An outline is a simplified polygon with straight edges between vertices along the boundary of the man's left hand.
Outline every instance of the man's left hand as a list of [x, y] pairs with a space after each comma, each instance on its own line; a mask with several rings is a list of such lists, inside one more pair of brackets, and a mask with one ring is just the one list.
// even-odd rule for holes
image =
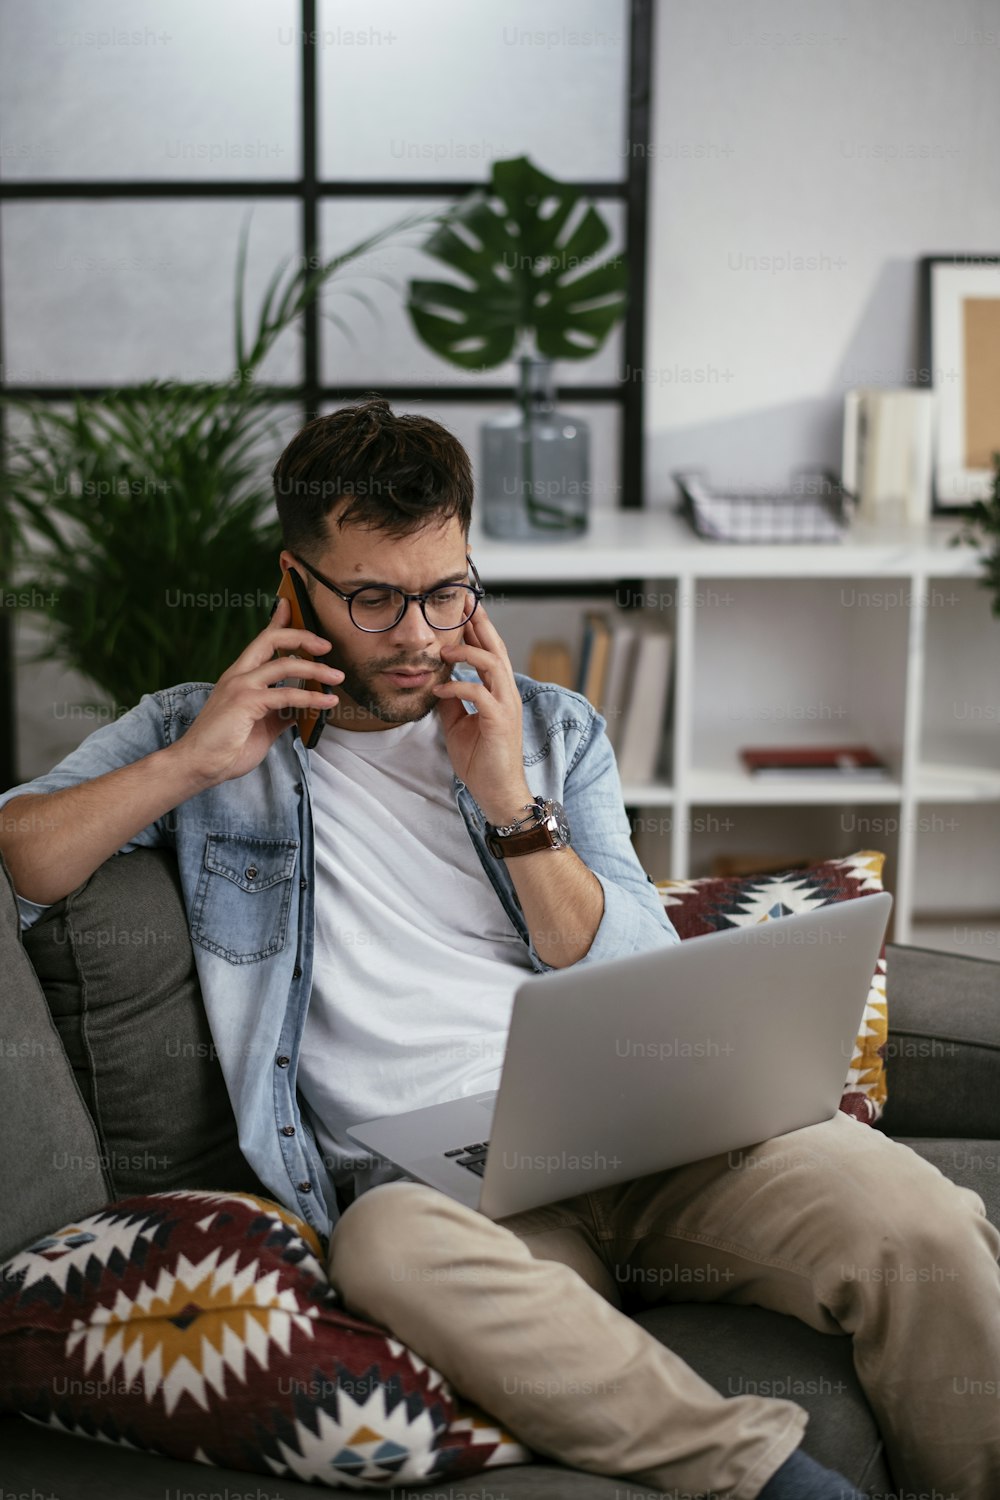
[[[448, 751], [455, 773], [463, 781], [489, 821], [500, 826], [523, 816], [522, 807], [533, 800], [524, 775], [521, 700], [505, 644], [480, 603], [474, 615], [463, 625], [461, 638], [442, 648], [442, 659], [450, 665], [463, 661], [474, 667], [481, 681], [452, 681], [434, 685]], [[475, 704], [476, 713], [467, 712], [461, 699]]]

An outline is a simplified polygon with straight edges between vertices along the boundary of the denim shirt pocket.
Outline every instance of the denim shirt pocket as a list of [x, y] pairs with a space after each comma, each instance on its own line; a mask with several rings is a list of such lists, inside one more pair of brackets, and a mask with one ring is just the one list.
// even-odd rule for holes
[[280, 953], [285, 944], [299, 842], [289, 838], [266, 838], [237, 834], [211, 833], [206, 836], [203, 866], [200, 872], [190, 920], [193, 942], [235, 964], [258, 962]]

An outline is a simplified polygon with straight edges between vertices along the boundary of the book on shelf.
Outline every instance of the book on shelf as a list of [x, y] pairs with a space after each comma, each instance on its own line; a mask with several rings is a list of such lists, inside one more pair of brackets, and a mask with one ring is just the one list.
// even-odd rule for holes
[[671, 677], [673, 636], [660, 611], [616, 610], [585, 612], [579, 666], [575, 686], [606, 719], [606, 734], [614, 750], [622, 781], [648, 781], [654, 779], [660, 761]]
[[880, 780], [890, 778], [890, 767], [867, 746], [847, 746], [799, 747], [744, 747], [740, 749], [740, 757], [748, 771], [756, 778], [813, 777], [844, 780]]
[[601, 710], [607, 722], [606, 734], [614, 750], [619, 746], [627, 705], [627, 695], [632, 665], [635, 636], [635, 627], [629, 612], [621, 611], [614, 614], [605, 680], [602, 686]]
[[584, 617], [584, 630], [577, 688], [599, 712], [603, 712], [605, 676], [609, 657], [611, 638], [611, 626], [606, 611], [586, 611]]
[[932, 447], [934, 396], [932, 389], [857, 387], [845, 393], [842, 457], [842, 481], [844, 488], [858, 499], [857, 518], [869, 522], [889, 520], [920, 526], [930, 517], [932, 484]]
[[575, 688], [575, 675], [570, 648], [563, 639], [543, 639], [535, 642], [531, 648], [527, 668], [527, 675], [538, 681], [552, 682], [571, 689]]
[[673, 635], [660, 614], [637, 611], [633, 623], [634, 632], [630, 664], [624, 691], [624, 711], [621, 730], [615, 749], [621, 782], [649, 782], [655, 777], [661, 756], [672, 669]]

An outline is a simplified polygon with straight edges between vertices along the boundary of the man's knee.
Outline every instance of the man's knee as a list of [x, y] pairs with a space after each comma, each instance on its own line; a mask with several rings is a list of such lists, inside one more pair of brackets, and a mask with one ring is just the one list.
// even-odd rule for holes
[[342, 1272], [350, 1265], [375, 1259], [385, 1250], [398, 1244], [408, 1220], [417, 1215], [433, 1211], [440, 1194], [421, 1184], [407, 1181], [382, 1184], [369, 1189], [353, 1200], [341, 1215], [331, 1234], [329, 1250], [329, 1268], [332, 1275], [335, 1264]]
[[[838, 1217], [845, 1236], [853, 1243], [861, 1266], [878, 1265], [880, 1277], [889, 1277], [894, 1266], [900, 1277], [946, 1278], [950, 1270], [972, 1246], [986, 1245], [995, 1260], [1000, 1249], [1000, 1234], [986, 1218], [984, 1202], [975, 1191], [958, 1185], [916, 1151], [873, 1130], [864, 1142], [866, 1149], [841, 1158], [841, 1200]], [[850, 1145], [857, 1145], [857, 1138], [850, 1136]]]
[[371, 1307], [385, 1298], [390, 1289], [431, 1274], [433, 1259], [447, 1250], [462, 1228], [455, 1218], [472, 1213], [437, 1190], [416, 1182], [389, 1182], [369, 1189], [350, 1204], [334, 1227], [329, 1244], [328, 1277], [348, 1305]]

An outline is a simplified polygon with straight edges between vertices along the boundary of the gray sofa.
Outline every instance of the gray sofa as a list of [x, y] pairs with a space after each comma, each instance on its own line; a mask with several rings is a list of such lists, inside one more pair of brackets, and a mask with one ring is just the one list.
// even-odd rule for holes
[[[5, 1044], [0, 1050], [0, 1094], [5, 1106], [0, 1175], [0, 1260], [118, 1196], [177, 1187], [261, 1190], [237, 1147], [235, 1127], [201, 1006], [174, 858], [168, 851], [141, 849], [110, 860], [22, 935], [9, 874], [0, 857], [0, 1011]], [[882, 1126], [957, 1181], [981, 1193], [992, 1221], [1000, 1226], [1000, 964], [889, 944], [887, 978], [890, 1025], [888, 1106]], [[640, 1313], [637, 1320], [724, 1394], [756, 1389], [789, 1395], [811, 1413], [803, 1448], [874, 1496], [893, 1492], [878, 1432], [853, 1369], [850, 1338], [825, 1337], [795, 1320], [763, 1309], [676, 1303]], [[188, 1492], [304, 1500], [319, 1493], [314, 1486], [172, 1460], [47, 1430], [18, 1416], [0, 1417], [0, 1475], [4, 1490], [75, 1500], [152, 1500]], [[453, 1486], [433, 1485], [434, 1500], [570, 1496], [585, 1500], [614, 1500], [623, 1482], [542, 1461], [493, 1469]], [[130, 1120], [138, 1149], [108, 1162], [106, 1146], [117, 1120]], [[53, 1152], [70, 1143], [82, 1164], [72, 1175], [52, 1173]], [[157, 1032], [177, 1039], [166, 1091]], [[124, 962], [113, 933], [144, 932]], [[658, 1500], [654, 1492], [629, 1481], [628, 1500]], [[412, 1485], [382, 1492], [401, 1499]]]

